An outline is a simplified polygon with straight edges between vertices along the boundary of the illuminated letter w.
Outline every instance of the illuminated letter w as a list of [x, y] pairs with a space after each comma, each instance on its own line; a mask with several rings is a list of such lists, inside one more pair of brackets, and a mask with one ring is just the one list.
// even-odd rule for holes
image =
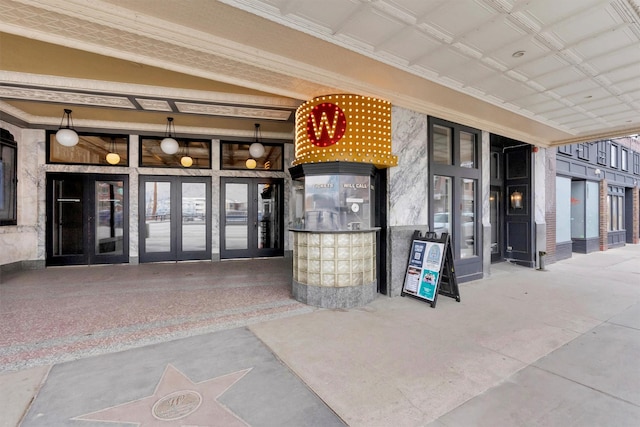
[[328, 137], [333, 139], [336, 129], [339, 115], [338, 112], [334, 112], [333, 123], [329, 126], [329, 120], [327, 115], [324, 110], [321, 115], [320, 124], [317, 123], [315, 114], [311, 114], [311, 118], [314, 132], [316, 139], [319, 140], [322, 138], [322, 131], [325, 127], [327, 129]]

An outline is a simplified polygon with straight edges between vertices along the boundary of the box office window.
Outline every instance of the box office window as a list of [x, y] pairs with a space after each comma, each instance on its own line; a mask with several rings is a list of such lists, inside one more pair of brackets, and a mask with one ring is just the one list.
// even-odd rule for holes
[[17, 205], [17, 145], [12, 134], [4, 129], [0, 129], [0, 225], [17, 225], [17, 219], [16, 209]]
[[283, 155], [284, 149], [283, 144], [267, 143], [261, 143], [264, 147], [264, 152], [260, 158], [253, 158], [249, 151], [251, 143], [227, 141], [221, 141], [220, 148], [221, 146], [220, 168], [224, 170], [249, 170], [264, 171], [268, 170], [275, 171], [283, 171]]
[[[177, 139], [178, 145], [178, 151], [172, 154], [166, 154], [161, 148], [162, 138], [140, 137], [140, 167], [178, 168], [203, 169], [211, 169], [211, 140], [189, 139]], [[188, 163], [184, 162], [187, 158], [191, 159]]]
[[[64, 146], [57, 142], [54, 132], [48, 132], [47, 137], [47, 159], [48, 163], [61, 164], [78, 164], [112, 166], [128, 166], [129, 138], [123, 135], [104, 135], [98, 134], [78, 133], [79, 139], [78, 143], [74, 146], [70, 147]], [[115, 153], [117, 156], [110, 155]]]

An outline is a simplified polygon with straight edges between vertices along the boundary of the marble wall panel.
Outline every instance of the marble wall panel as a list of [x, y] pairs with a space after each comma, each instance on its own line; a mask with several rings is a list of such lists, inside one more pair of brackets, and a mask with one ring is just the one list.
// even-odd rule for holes
[[389, 210], [388, 221], [390, 226], [400, 226], [428, 224], [428, 202], [429, 198], [428, 179], [428, 123], [426, 115], [418, 113], [399, 107], [392, 107], [392, 144], [394, 154], [398, 156], [398, 166], [389, 169]]

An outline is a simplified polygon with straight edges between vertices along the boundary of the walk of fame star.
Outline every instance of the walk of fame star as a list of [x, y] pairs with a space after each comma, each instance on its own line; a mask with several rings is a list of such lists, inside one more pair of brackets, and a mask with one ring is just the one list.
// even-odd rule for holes
[[73, 420], [116, 422], [130, 423], [142, 427], [156, 426], [179, 427], [187, 425], [214, 427], [218, 426], [231, 427], [248, 427], [247, 423], [217, 401], [218, 398], [249, 372], [251, 368], [204, 381], [199, 383], [194, 383], [186, 376], [170, 364], [168, 364], [152, 396], [121, 404], [117, 406], [78, 416]]

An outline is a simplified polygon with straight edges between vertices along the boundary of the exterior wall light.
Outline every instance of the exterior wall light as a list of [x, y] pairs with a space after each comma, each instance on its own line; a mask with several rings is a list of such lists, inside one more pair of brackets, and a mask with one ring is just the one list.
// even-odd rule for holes
[[522, 209], [523, 207], [523, 202], [522, 195], [523, 194], [518, 191], [514, 191], [510, 196], [510, 200], [511, 206], [514, 209]]

